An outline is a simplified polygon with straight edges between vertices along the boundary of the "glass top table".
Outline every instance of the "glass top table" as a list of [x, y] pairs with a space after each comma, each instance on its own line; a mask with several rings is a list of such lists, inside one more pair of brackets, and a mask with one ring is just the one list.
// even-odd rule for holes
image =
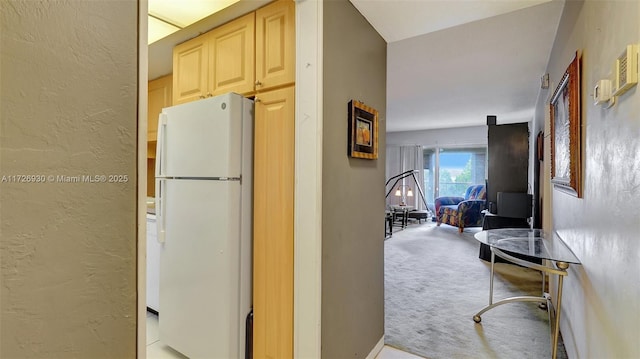
[[579, 260], [571, 250], [555, 232], [552, 236], [540, 229], [502, 228], [482, 231], [475, 234], [475, 238], [479, 241], [494, 248], [501, 250], [546, 260], [576, 264], [580, 264]]
[[[555, 310], [555, 320], [552, 320], [553, 311], [549, 310], [550, 327], [552, 334], [552, 358], [556, 359], [557, 353], [562, 294], [563, 278], [568, 274], [567, 270], [570, 264], [580, 264], [579, 260], [571, 250], [563, 241], [557, 233], [550, 234], [539, 229], [507, 228], [485, 230], [477, 233], [473, 236], [480, 242], [489, 246], [491, 250], [491, 266], [489, 304], [473, 316], [473, 320], [477, 323], [481, 323], [481, 315], [487, 311], [503, 304], [514, 302], [539, 302], [540, 309], [548, 309], [551, 302], [551, 296], [545, 292], [545, 274], [553, 274], [558, 275], [558, 283]], [[542, 296], [522, 296], [506, 298], [496, 302], [493, 301], [493, 290], [495, 255], [517, 264], [530, 268], [542, 271]], [[551, 262], [552, 266], [542, 265], [512, 256], [514, 253], [544, 260]]]

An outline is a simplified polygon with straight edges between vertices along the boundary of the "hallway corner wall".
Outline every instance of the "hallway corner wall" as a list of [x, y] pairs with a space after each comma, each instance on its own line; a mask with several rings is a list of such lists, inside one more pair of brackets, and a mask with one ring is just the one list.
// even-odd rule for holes
[[[384, 336], [384, 229], [385, 201], [384, 184], [385, 180], [386, 42], [348, 0], [324, 1], [323, 93], [322, 246], [322, 358], [365, 358]], [[379, 125], [378, 160], [351, 158], [347, 156], [348, 106], [349, 100], [357, 100], [379, 111]]]

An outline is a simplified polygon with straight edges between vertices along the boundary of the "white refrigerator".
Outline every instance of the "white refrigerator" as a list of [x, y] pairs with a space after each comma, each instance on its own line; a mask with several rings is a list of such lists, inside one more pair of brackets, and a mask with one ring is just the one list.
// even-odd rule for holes
[[156, 163], [156, 197], [157, 237], [160, 243], [159, 324], [160, 341], [190, 358], [245, 358], [245, 322], [251, 308], [252, 184], [253, 101], [233, 93], [223, 95], [163, 109], [159, 117]]

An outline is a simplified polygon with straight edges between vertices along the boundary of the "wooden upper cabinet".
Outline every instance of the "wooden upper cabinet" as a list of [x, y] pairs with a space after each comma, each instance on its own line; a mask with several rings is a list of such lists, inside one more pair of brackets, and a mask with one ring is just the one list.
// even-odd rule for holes
[[208, 92], [209, 60], [209, 47], [208, 36], [202, 35], [174, 47], [173, 54], [173, 104], [175, 105], [200, 99], [206, 97]]
[[148, 129], [147, 134], [148, 136], [147, 141], [157, 141], [157, 128], [159, 115], [163, 108], [171, 106], [172, 102], [172, 75], [168, 75], [148, 82]]
[[280, 0], [256, 10], [256, 84], [255, 88], [258, 92], [294, 83], [295, 79], [295, 3], [291, 0]]
[[295, 80], [295, 4], [293, 0], [278, 0], [253, 12], [227, 23], [204, 34], [174, 47], [173, 54], [173, 104], [175, 105], [229, 92], [235, 92], [246, 96], [294, 84]]
[[213, 96], [229, 92], [235, 92], [241, 94], [249, 94], [254, 91], [255, 73], [254, 33], [255, 25], [255, 14], [251, 13], [217, 28], [208, 33], [209, 41], [209, 53], [211, 73], [209, 77], [209, 88]]

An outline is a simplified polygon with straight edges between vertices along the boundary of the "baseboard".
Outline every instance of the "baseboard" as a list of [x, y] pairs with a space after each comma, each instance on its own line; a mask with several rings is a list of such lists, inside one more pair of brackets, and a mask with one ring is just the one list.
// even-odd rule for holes
[[366, 359], [375, 359], [378, 354], [380, 353], [384, 346], [384, 334], [379, 341], [374, 347], [371, 352], [367, 355]]

